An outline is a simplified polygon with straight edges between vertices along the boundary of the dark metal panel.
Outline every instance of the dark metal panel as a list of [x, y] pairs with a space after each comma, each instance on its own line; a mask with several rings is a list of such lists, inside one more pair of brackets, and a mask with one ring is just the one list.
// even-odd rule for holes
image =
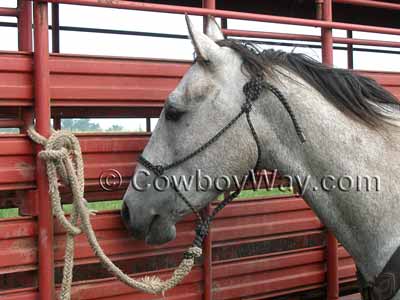
[[[85, 167], [86, 185], [93, 190], [98, 192], [103, 191], [107, 199], [107, 191], [101, 188], [100, 181], [101, 174], [110, 169], [115, 169], [120, 172], [123, 180], [123, 184], [118, 190], [122, 191], [127, 184], [131, 176], [136, 164], [136, 158], [143, 150], [149, 138], [149, 134], [78, 134], [84, 156]], [[4, 190], [27, 189], [35, 187], [34, 180], [35, 164], [33, 150], [33, 146], [26, 135], [21, 135], [1, 136], [0, 159], [0, 190]]]
[[[187, 63], [171, 61], [147, 60], [139, 60], [124, 58], [81, 57], [80, 56], [52, 55], [50, 59], [50, 93], [52, 100], [52, 107], [136, 107], [140, 108], [149, 107], [156, 108], [158, 113], [170, 91], [175, 87], [188, 67]], [[33, 91], [32, 86], [32, 63], [30, 55], [18, 53], [19, 54], [3, 53], [0, 57], [0, 106], [32, 106]]]
[[[50, 80], [53, 110], [59, 116], [85, 116], [104, 116], [108, 117], [121, 115], [122, 110], [114, 110], [118, 107], [133, 108], [141, 110], [147, 107], [147, 111], [143, 111], [141, 116], [147, 116], [153, 111], [152, 117], [158, 115], [166, 97], [178, 82], [188, 67], [188, 63], [178, 62], [170, 62], [151, 60], [140, 60], [121, 58], [84, 57], [61, 55], [53, 55], [50, 60], [51, 75]], [[7, 52], [0, 55], [0, 106], [30, 106], [32, 102], [32, 63], [29, 54], [12, 54]], [[400, 73], [380, 72], [369, 72], [365, 74], [384, 80], [383, 84], [396, 95], [400, 95], [399, 86]], [[98, 111], [90, 109], [84, 109], [77, 112], [73, 107], [96, 107]], [[135, 115], [130, 111], [125, 111], [126, 116]], [[113, 109], [102, 109], [98, 107], [112, 107]], [[57, 111], [57, 107], [63, 108]], [[67, 108], [71, 108], [70, 113]]]
[[10, 291], [0, 291], [0, 297], [4, 297], [8, 300], [39, 300], [39, 295], [35, 288], [29, 288], [25, 289], [18, 289]]
[[103, 107], [108, 106], [115, 107], [119, 106], [142, 107], [161, 107], [171, 90], [176, 86], [184, 72], [187, 70], [187, 65], [173, 62], [149, 61], [142, 61], [123, 59], [108, 60], [103, 58], [86, 58], [59, 56], [53, 56], [51, 63], [51, 95], [53, 102], [53, 107], [62, 106], [99, 106]]
[[[307, 218], [315, 219], [307, 205], [301, 203], [301, 199], [297, 197], [234, 201], [213, 225], [213, 247], [215, 252], [228, 251], [226, 247], [235, 249], [235, 255], [218, 255], [213, 258], [213, 274], [215, 278], [213, 286], [214, 299], [231, 299], [233, 295], [252, 296], [262, 292], [271, 295], [287, 293], [293, 289], [307, 290], [323, 284], [324, 272], [323, 261], [324, 261], [321, 226], [319, 222], [310, 222], [310, 230], [301, 231], [301, 226], [294, 229], [295, 232], [286, 232], [284, 222], [301, 224]], [[178, 225], [177, 240], [162, 246], [148, 247], [143, 242], [132, 240], [123, 228], [118, 212], [108, 212], [92, 217], [92, 223], [102, 246], [110, 257], [125, 270], [131, 273], [144, 272], [150, 276], [154, 270], [161, 274], [171, 273], [164, 268], [174, 267], [180, 260], [182, 253], [192, 240], [195, 218], [191, 215]], [[0, 276], [9, 276], [8, 286], [3, 283], [0, 289], [8, 289], [19, 286], [28, 287], [31, 283], [32, 276], [30, 272], [36, 269], [36, 225], [33, 218], [16, 219], [0, 221], [0, 250], [0, 257]], [[76, 242], [76, 269], [78, 282], [74, 284], [74, 299], [124, 299], [130, 297], [137, 299], [160, 299], [156, 296], [146, 295], [128, 288], [111, 278], [103, 278], [109, 276], [99, 265], [83, 236], [78, 236]], [[191, 299], [201, 299], [203, 276], [200, 269], [196, 269], [182, 285], [167, 293], [168, 299]], [[55, 254], [58, 280], [62, 263], [65, 240], [65, 232], [56, 224], [55, 233]], [[232, 235], [230, 228], [240, 223], [245, 227], [252, 226], [252, 239], [246, 230]], [[351, 263], [347, 262], [342, 272], [348, 279], [351, 274]], [[314, 236], [309, 245], [295, 241], [307, 236]], [[248, 244], [253, 250], [258, 248], [257, 244], [268, 253], [259, 254], [249, 251]], [[281, 226], [271, 226], [265, 222], [268, 218], [272, 221], [280, 219]], [[271, 242], [266, 249], [265, 242]], [[273, 243], [279, 240], [287, 242]], [[346, 259], [346, 252], [341, 254]], [[93, 279], [100, 276], [104, 279]]]

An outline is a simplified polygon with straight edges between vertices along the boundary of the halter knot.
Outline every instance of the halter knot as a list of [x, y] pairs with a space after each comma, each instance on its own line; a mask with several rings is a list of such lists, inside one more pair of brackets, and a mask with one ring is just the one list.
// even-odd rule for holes
[[158, 178], [160, 176], [164, 174], [165, 169], [162, 165], [155, 165], [153, 171]]
[[252, 107], [252, 106], [251, 102], [246, 101], [244, 104], [242, 104], [241, 108], [243, 112], [248, 113], [251, 111]]
[[262, 75], [256, 76], [258, 77], [253, 78], [247, 82], [246, 83], [243, 87], [243, 92], [246, 96], [246, 100], [250, 101], [254, 101], [258, 99], [264, 86], [263, 84], [264, 80]]

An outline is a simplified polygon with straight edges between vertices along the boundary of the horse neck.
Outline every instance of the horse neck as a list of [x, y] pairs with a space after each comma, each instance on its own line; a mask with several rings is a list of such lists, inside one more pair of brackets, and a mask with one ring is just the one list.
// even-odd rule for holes
[[[277, 169], [283, 174], [293, 176], [297, 175], [304, 180], [309, 177], [309, 187], [318, 187], [317, 192], [310, 188], [304, 193], [304, 198], [321, 220], [336, 236], [346, 249], [353, 257], [359, 269], [367, 279], [371, 279], [380, 272], [392, 254], [400, 244], [400, 205], [400, 189], [390, 184], [398, 173], [400, 162], [393, 149], [380, 134], [355, 120], [346, 113], [340, 111], [305, 82], [300, 85], [284, 76], [274, 83], [286, 97], [293, 109], [308, 140], [304, 145], [300, 143], [287, 112], [276, 98], [269, 93], [259, 101], [256, 108], [261, 112], [262, 117], [257, 118], [255, 125], [260, 134], [263, 147], [262, 166], [268, 169]], [[330, 174], [337, 179], [347, 175], [354, 179], [358, 176], [376, 176], [381, 179], [381, 192], [356, 191], [344, 192], [337, 189], [327, 192], [321, 188], [320, 179]]]

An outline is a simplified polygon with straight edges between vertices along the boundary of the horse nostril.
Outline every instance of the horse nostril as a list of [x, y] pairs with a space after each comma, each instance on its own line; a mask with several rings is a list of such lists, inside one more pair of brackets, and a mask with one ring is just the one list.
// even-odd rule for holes
[[137, 212], [130, 207], [128, 203], [124, 201], [122, 205], [121, 211], [121, 215], [122, 221], [125, 227], [130, 234], [136, 239], [142, 240], [145, 238], [148, 231], [152, 224], [153, 219], [153, 215], [149, 214], [145, 214], [141, 213], [140, 207], [135, 207], [139, 211]]
[[152, 219], [148, 228], [148, 232], [151, 232], [153, 226], [158, 220], [159, 222], [159, 220], [161, 216], [159, 214], [155, 214], [157, 215], [154, 215]]
[[121, 212], [121, 216], [124, 224], [129, 230], [130, 224], [130, 214], [129, 209], [125, 202], [124, 201], [122, 207]]

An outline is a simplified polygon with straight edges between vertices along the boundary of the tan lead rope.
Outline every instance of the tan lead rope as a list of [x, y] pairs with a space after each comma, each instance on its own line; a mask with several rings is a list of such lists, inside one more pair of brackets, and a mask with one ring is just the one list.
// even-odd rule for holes
[[[49, 186], [49, 192], [52, 203], [53, 214], [64, 228], [67, 232], [63, 277], [60, 296], [60, 300], [67, 300], [71, 299], [71, 287], [73, 275], [74, 253], [74, 237], [82, 233], [86, 235], [92, 249], [105, 268], [122, 282], [131, 287], [136, 288], [145, 292], [155, 294], [162, 294], [166, 291], [174, 287], [182, 281], [191, 270], [194, 264], [195, 258], [202, 256], [202, 249], [198, 247], [190, 247], [187, 252], [189, 255], [185, 256], [170, 278], [164, 281], [155, 276], [150, 277], [146, 276], [137, 280], [131, 278], [117, 267], [106, 255], [99, 244], [90, 222], [90, 216], [92, 213], [87, 207], [87, 203], [84, 197], [84, 169], [82, 155], [78, 139], [72, 133], [65, 131], [54, 131], [51, 136], [47, 139], [37, 133], [33, 127], [28, 128], [28, 136], [35, 142], [44, 146], [44, 150], [39, 153], [39, 157], [45, 161]], [[72, 212], [69, 220], [66, 216], [62, 207], [61, 197], [59, 191], [59, 179], [71, 188], [73, 197]]]

